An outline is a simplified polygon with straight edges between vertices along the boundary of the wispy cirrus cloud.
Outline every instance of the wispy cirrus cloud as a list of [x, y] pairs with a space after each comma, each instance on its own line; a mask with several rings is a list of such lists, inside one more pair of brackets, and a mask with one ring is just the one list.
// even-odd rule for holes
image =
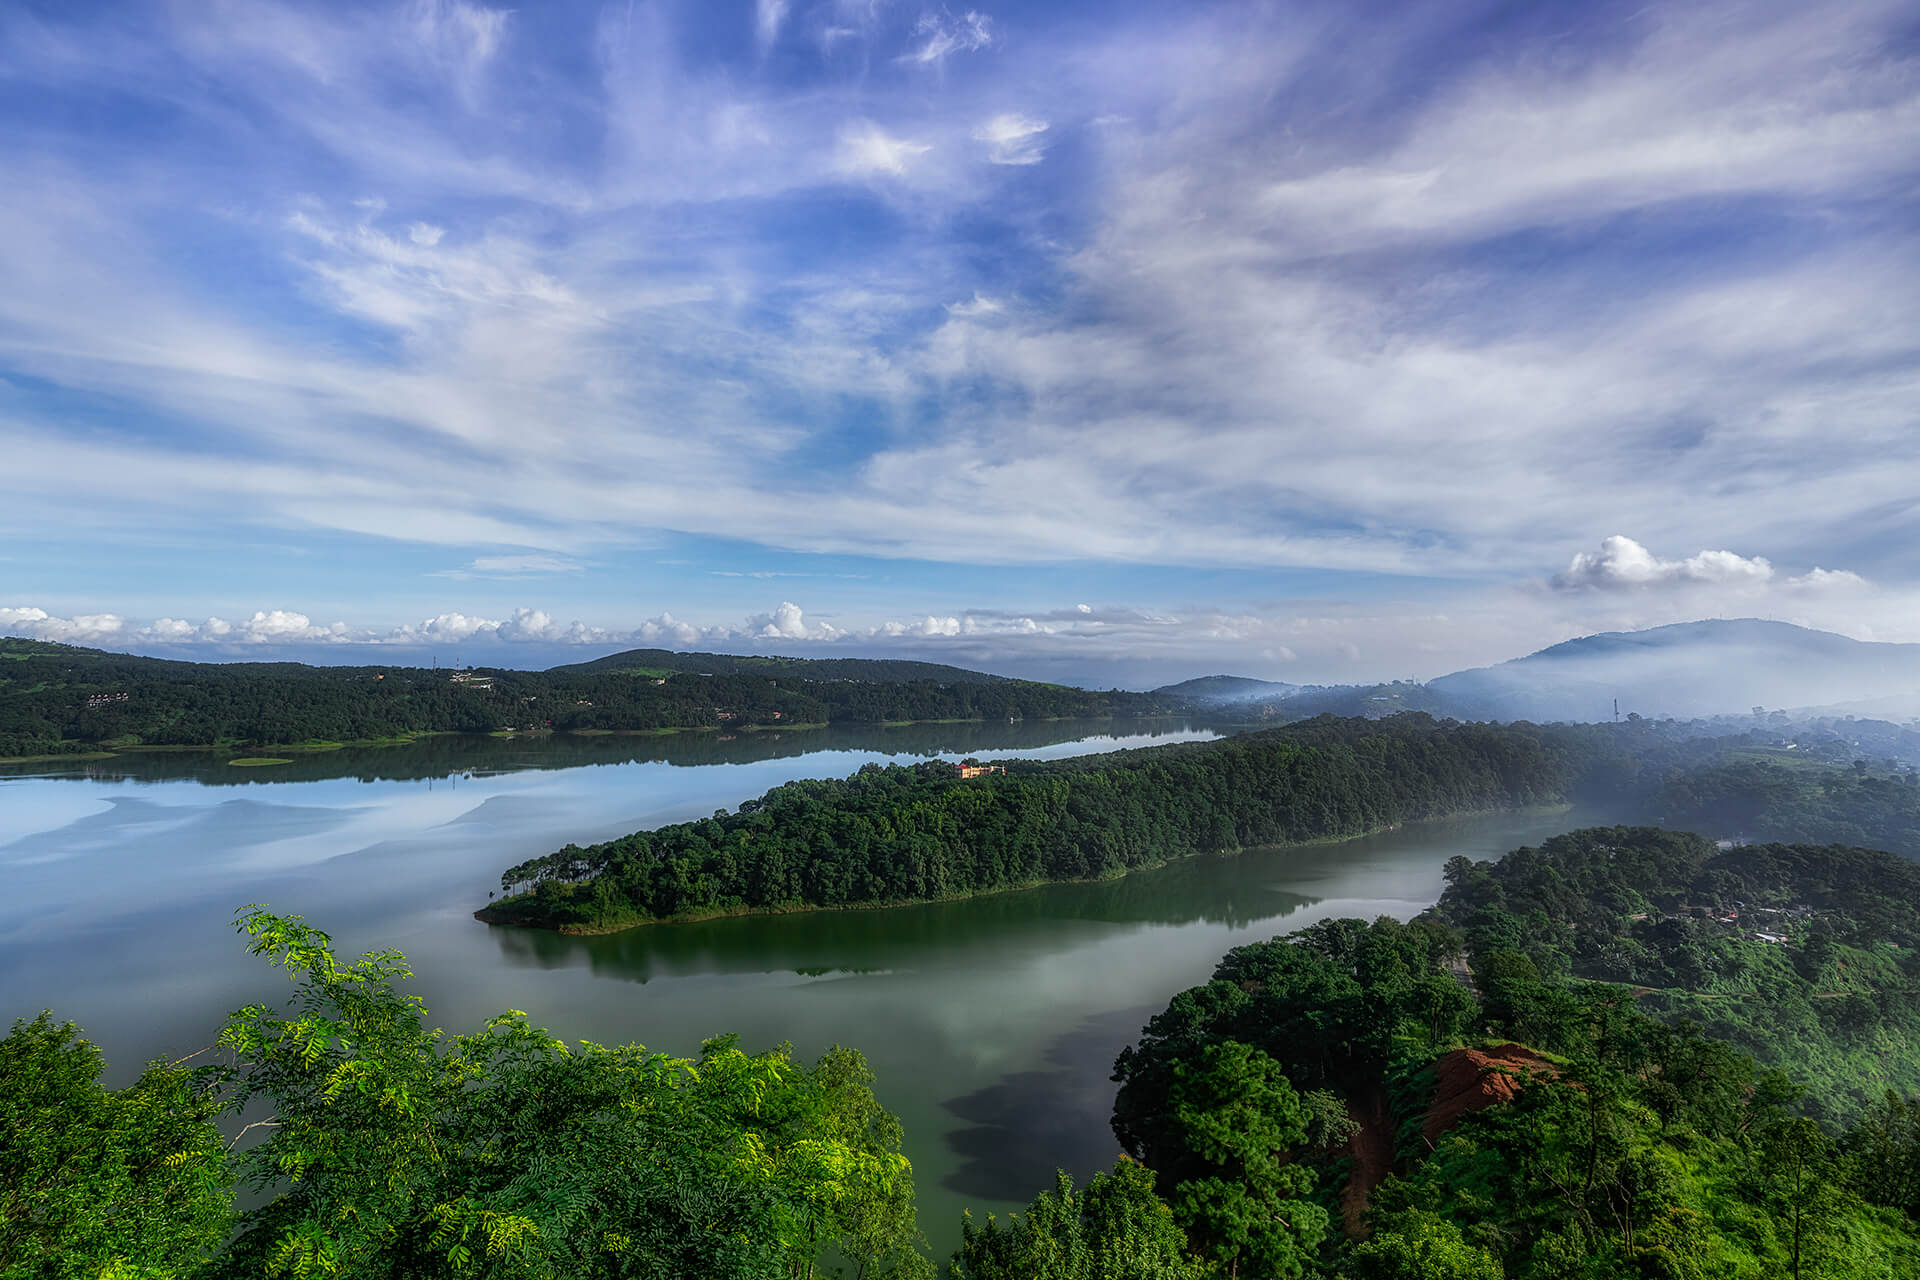
[[913, 29], [915, 45], [900, 57], [901, 61], [923, 66], [936, 66], [952, 55], [985, 49], [993, 43], [992, 18], [977, 10], [967, 10], [956, 17], [943, 11], [922, 13]]
[[1016, 113], [1003, 113], [993, 117], [973, 131], [974, 140], [987, 144], [988, 158], [993, 164], [1022, 166], [1040, 163], [1044, 156], [1045, 148], [1043, 136], [1049, 127], [1047, 122]]

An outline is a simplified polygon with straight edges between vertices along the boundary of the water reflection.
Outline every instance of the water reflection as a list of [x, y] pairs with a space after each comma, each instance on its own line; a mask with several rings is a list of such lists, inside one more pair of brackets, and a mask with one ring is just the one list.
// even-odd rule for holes
[[1094, 1173], [1110, 1169], [1121, 1148], [1110, 1127], [1114, 1087], [1111, 1076], [1114, 1060], [1162, 1005], [1143, 1005], [1089, 1016], [1045, 1047], [1037, 1069], [1013, 1073], [984, 1087], [943, 1102], [941, 1107], [960, 1123], [944, 1136], [954, 1163], [940, 1183], [945, 1190], [970, 1202], [1002, 1202], [1012, 1188], [1026, 1188], [1031, 1194], [1050, 1187], [1056, 1170], [1061, 1168], [1082, 1183]]
[[597, 977], [636, 982], [698, 973], [867, 972], [938, 961], [959, 951], [985, 947], [1007, 952], [1052, 948], [1066, 923], [1179, 926], [1202, 923], [1239, 931], [1259, 922], [1279, 921], [1320, 901], [1273, 882], [1273, 855], [1300, 851], [1258, 851], [1232, 857], [1197, 857], [1115, 880], [1035, 887], [952, 902], [907, 905], [881, 910], [857, 909], [733, 917], [699, 922], [643, 926], [613, 934], [583, 937], [499, 926], [489, 931], [507, 965], [545, 969], [584, 967]]
[[510, 738], [461, 734], [434, 735], [408, 744], [348, 747], [319, 752], [284, 752], [287, 764], [253, 767], [231, 765], [227, 753], [179, 749], [134, 750], [108, 759], [0, 764], [0, 777], [50, 777], [107, 782], [190, 780], [206, 786], [244, 786], [346, 779], [364, 783], [445, 780], [453, 784], [529, 770], [554, 770], [653, 763], [685, 768], [794, 759], [825, 751], [868, 751], [897, 756], [1033, 753], [1071, 743], [1093, 750], [1217, 736], [1212, 728], [1183, 716], [1118, 719], [829, 726], [814, 729], [758, 731], [724, 735], [711, 732], [564, 734]]

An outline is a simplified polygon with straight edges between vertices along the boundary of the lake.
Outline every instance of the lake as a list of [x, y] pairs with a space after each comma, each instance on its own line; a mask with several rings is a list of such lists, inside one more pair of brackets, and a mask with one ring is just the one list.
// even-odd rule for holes
[[286, 997], [287, 980], [245, 953], [232, 914], [251, 902], [302, 915], [331, 933], [341, 954], [393, 946], [408, 955], [434, 1024], [464, 1033], [506, 1007], [523, 1009], [558, 1036], [692, 1054], [710, 1034], [738, 1032], [749, 1051], [788, 1041], [809, 1061], [835, 1042], [862, 1049], [877, 1074], [880, 1099], [904, 1121], [924, 1230], [942, 1261], [957, 1243], [962, 1206], [979, 1216], [1024, 1204], [1062, 1166], [1080, 1178], [1110, 1166], [1118, 1148], [1108, 1128], [1112, 1059], [1173, 993], [1205, 980], [1224, 951], [1335, 916], [1409, 918], [1437, 898], [1448, 857], [1492, 857], [1580, 823], [1569, 815], [1502, 815], [1428, 823], [1345, 843], [1193, 859], [1107, 883], [1056, 886], [932, 906], [727, 919], [584, 938], [485, 926], [470, 918], [506, 866], [572, 841], [582, 844], [731, 807], [792, 778], [844, 776], [868, 762], [965, 755], [1051, 757], [1217, 736], [1205, 725], [1171, 720], [929, 725], [751, 734], [531, 739], [433, 738], [406, 747], [339, 751], [251, 769], [195, 752], [0, 770], [0, 1018], [30, 1017], [44, 1007], [78, 1023], [108, 1056], [111, 1084], [126, 1083], [150, 1056], [178, 1057], [208, 1045], [228, 1010]]

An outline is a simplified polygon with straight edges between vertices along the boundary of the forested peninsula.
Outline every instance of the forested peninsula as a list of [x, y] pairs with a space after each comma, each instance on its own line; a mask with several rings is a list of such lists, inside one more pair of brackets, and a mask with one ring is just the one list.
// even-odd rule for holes
[[390, 740], [441, 732], [626, 732], [689, 729], [751, 729], [829, 724], [1155, 715], [1178, 709], [1178, 701], [1162, 695], [1090, 690], [1004, 678], [936, 664], [891, 660], [778, 658], [640, 650], [541, 672], [486, 668], [451, 670], [396, 666], [312, 666], [294, 663], [196, 663], [140, 657], [36, 641], [0, 638], [0, 760], [170, 745], [234, 749]]
[[730, 812], [586, 847], [571, 846], [508, 869], [501, 878], [506, 898], [477, 913], [482, 920], [583, 932], [605, 931], [660, 919], [762, 911], [889, 904], [969, 896], [1054, 881], [1105, 878], [1199, 853], [1348, 837], [1422, 818], [1560, 802], [1569, 778], [1563, 750], [1539, 730], [1446, 723], [1411, 714], [1388, 721], [1319, 721], [1212, 742], [1177, 744], [1053, 762], [1015, 761], [974, 774], [942, 760], [903, 766], [867, 765], [849, 779], [790, 782]]

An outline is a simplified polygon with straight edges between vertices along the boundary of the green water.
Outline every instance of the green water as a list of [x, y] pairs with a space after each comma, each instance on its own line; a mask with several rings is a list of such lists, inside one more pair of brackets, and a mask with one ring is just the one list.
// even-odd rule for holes
[[349, 951], [395, 945], [411, 958], [434, 1023], [465, 1031], [506, 1006], [524, 1009], [559, 1035], [693, 1053], [704, 1036], [734, 1030], [753, 1048], [789, 1041], [806, 1057], [841, 1042], [868, 1054], [884, 1101], [905, 1121], [925, 1231], [942, 1258], [956, 1243], [960, 1208], [999, 1212], [1032, 1196], [1060, 1165], [1081, 1177], [1110, 1163], [1117, 1150], [1107, 1126], [1112, 1058], [1175, 991], [1204, 980], [1222, 951], [1336, 915], [1410, 917], [1436, 897], [1447, 857], [1489, 857], [1578, 823], [1566, 815], [1507, 815], [1422, 825], [1342, 844], [1191, 860], [1117, 881], [1045, 888], [961, 902], [893, 909], [736, 918], [584, 938], [493, 928], [469, 918], [505, 865], [571, 840], [584, 842], [729, 806], [793, 777], [844, 775], [868, 761], [935, 753], [1056, 755], [1210, 736], [1184, 723], [1129, 725], [1056, 723], [750, 735], [511, 742], [436, 739], [403, 749], [333, 753], [266, 770], [235, 769], [214, 758], [164, 754], [0, 778], [0, 1018], [48, 1008], [79, 1022], [107, 1053], [118, 1082], [148, 1056], [202, 1048], [227, 1011], [251, 1000], [284, 998], [285, 981], [245, 956], [229, 925], [235, 908], [253, 901], [308, 915]]

